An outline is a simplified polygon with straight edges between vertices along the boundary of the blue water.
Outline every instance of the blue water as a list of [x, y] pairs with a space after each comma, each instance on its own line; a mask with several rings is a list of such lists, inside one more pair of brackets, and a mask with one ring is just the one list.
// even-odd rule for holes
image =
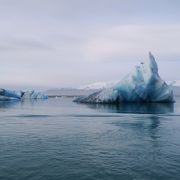
[[117, 180], [176, 180], [180, 179], [180, 100], [177, 98], [176, 104], [123, 104], [119, 106], [107, 105], [89, 105], [73, 103], [71, 98], [58, 98], [45, 101], [10, 102], [0, 103], [0, 180]]

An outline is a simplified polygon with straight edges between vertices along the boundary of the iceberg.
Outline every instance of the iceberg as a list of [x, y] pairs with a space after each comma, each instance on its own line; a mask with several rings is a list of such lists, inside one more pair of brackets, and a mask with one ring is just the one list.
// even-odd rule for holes
[[14, 91], [7, 90], [3, 89], [0, 89], [0, 100], [9, 100], [18, 99], [16, 100], [21, 99], [21, 95], [20, 95]]
[[141, 62], [139, 66], [136, 66], [132, 72], [131, 72], [120, 81], [116, 84], [111, 87], [100, 90], [94, 93], [87, 96], [83, 96], [75, 98], [73, 102], [88, 103], [110, 103], [131, 102], [174, 102], [174, 97], [172, 88], [163, 80], [161, 78], [158, 73], [158, 67], [154, 57], [150, 51], [149, 55], [149, 59], [145, 62]]
[[44, 94], [41, 92], [37, 92], [33, 90], [29, 90], [31, 91], [27, 91], [23, 93], [22, 99], [48, 99], [48, 96]]
[[48, 96], [42, 93], [43, 92], [29, 91], [13, 91], [4, 89], [0, 89], [0, 101], [18, 100], [31, 99], [48, 99]]

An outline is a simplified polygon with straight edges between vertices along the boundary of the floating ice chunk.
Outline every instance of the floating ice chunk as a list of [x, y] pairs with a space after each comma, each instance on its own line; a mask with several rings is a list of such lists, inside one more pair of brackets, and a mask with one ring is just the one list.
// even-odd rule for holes
[[41, 92], [37, 92], [33, 90], [29, 91], [24, 92], [23, 97], [22, 95], [22, 99], [48, 99], [48, 96], [44, 94]]
[[7, 90], [3, 89], [0, 89], [0, 100], [10, 100], [17, 99], [21, 99], [21, 95], [18, 94], [14, 91]]
[[25, 91], [27, 92], [19, 91], [12, 91], [4, 89], [0, 89], [0, 99], [1, 101], [10, 100], [14, 100], [29, 99], [46, 99], [49, 97], [47, 96], [41, 92], [31, 91]]
[[130, 102], [174, 102], [174, 97], [173, 92], [170, 86], [167, 85], [166, 82], [161, 79], [158, 73], [158, 67], [156, 62], [155, 59], [151, 53], [149, 53], [149, 59], [145, 62], [141, 62], [139, 66], [136, 66], [132, 72], [130, 73], [118, 83], [112, 87], [101, 90], [90, 95], [89, 96], [79, 97], [74, 100], [75, 102], [90, 103], [109, 103]]

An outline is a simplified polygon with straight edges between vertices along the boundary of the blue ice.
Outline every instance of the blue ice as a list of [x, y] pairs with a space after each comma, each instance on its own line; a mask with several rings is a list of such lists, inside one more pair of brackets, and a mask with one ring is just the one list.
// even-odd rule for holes
[[146, 62], [141, 62], [140, 65], [136, 66], [133, 70], [118, 83], [115, 86], [101, 90], [89, 95], [89, 96], [78, 97], [74, 100], [75, 102], [88, 103], [109, 103], [130, 102], [174, 102], [174, 97], [172, 88], [165, 81], [160, 78], [158, 71], [158, 67], [154, 57], [151, 53], [149, 53], [149, 57]]

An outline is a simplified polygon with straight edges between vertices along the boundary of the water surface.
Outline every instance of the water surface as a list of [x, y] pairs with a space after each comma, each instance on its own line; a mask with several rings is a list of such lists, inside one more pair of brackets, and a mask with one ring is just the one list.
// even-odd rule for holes
[[177, 180], [180, 176], [180, 102], [178, 98], [176, 104], [123, 104], [118, 106], [108, 105], [89, 105], [73, 103], [71, 98], [59, 98], [57, 99], [51, 99], [44, 101], [8, 102], [0, 102], [0, 179], [5, 180], [41, 180], [101, 180], [157, 180]]

